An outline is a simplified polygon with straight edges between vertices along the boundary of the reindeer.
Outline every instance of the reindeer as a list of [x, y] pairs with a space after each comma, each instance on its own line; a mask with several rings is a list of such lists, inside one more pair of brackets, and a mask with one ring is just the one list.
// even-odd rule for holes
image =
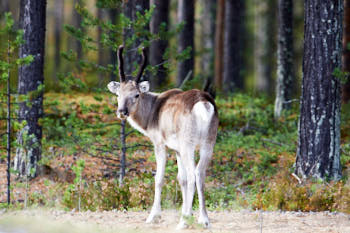
[[[146, 221], [148, 223], [154, 222], [160, 217], [161, 211], [161, 191], [163, 183], [166, 161], [166, 147], [170, 148], [176, 151], [178, 170], [177, 178], [181, 187], [182, 197], [183, 202], [182, 207], [182, 215], [177, 228], [182, 229], [187, 227], [186, 217], [192, 215], [192, 205], [196, 185], [199, 199], [199, 214], [198, 223], [208, 228], [210, 225], [205, 205], [204, 189], [204, 185], [206, 174], [206, 170], [211, 159], [216, 140], [218, 124], [218, 112], [214, 101], [208, 93], [195, 89], [187, 91], [183, 91], [179, 89], [173, 89], [160, 93], [154, 93], [149, 91], [150, 85], [148, 81], [139, 82], [146, 65], [147, 57], [144, 48], [142, 54], [142, 64], [136, 77], [130, 80], [126, 80], [123, 68], [123, 46], [120, 46], [118, 50], [119, 71], [120, 83], [113, 81], [108, 84], [109, 91], [117, 95], [118, 107], [116, 114], [121, 119], [126, 119], [132, 126], [150, 139], [154, 145], [157, 167], [155, 179], [155, 193], [154, 202], [150, 213]], [[195, 163], [195, 149], [199, 149], [200, 158], [197, 166]]]

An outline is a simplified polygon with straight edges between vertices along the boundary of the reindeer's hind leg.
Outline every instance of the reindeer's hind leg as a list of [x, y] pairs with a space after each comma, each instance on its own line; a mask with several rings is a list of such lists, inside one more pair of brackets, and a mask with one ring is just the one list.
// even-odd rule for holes
[[180, 153], [180, 157], [182, 162], [182, 164], [185, 169], [187, 182], [186, 186], [184, 186], [186, 196], [184, 202], [184, 208], [180, 222], [177, 227], [177, 229], [182, 229], [187, 227], [186, 219], [184, 218], [191, 216], [192, 214], [192, 206], [195, 189], [195, 167], [194, 154], [195, 148], [190, 142], [189, 144], [183, 145]]
[[203, 226], [207, 228], [210, 227], [209, 219], [207, 213], [205, 203], [204, 188], [205, 184], [206, 170], [208, 166], [212, 156], [213, 149], [213, 145], [209, 144], [202, 144], [200, 148], [200, 159], [195, 170], [196, 182], [197, 189], [199, 202], [199, 217], [198, 222], [199, 224], [203, 224]]

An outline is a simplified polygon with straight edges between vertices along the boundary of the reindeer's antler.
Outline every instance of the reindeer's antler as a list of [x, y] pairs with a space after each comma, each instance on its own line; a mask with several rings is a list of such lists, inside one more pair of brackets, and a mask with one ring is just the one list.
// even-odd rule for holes
[[122, 55], [124, 47], [123, 45], [120, 45], [118, 51], [118, 60], [119, 70], [120, 82], [125, 82], [125, 76], [123, 64], [123, 57]]
[[139, 83], [144, 70], [146, 66], [147, 60], [147, 56], [145, 48], [143, 46], [142, 51], [142, 64], [136, 77], [135, 80], [136, 83]]

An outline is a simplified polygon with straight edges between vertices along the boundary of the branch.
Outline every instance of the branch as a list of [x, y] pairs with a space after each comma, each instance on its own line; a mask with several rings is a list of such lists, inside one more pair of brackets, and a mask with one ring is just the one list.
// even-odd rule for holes
[[127, 146], [126, 149], [128, 149], [138, 147], [145, 147], [152, 148], [152, 146], [151, 145], [143, 144], [138, 144], [131, 146]]
[[266, 138], [262, 138], [263, 141], [267, 142], [280, 146], [289, 146], [286, 144], [280, 143]]
[[178, 88], [180, 89], [184, 89], [183, 88], [186, 82], [190, 79], [192, 72], [192, 70], [190, 70], [187, 74], [185, 78], [181, 84]]
[[299, 184], [302, 184], [302, 182], [300, 178], [294, 173], [292, 173], [292, 176], [297, 180]]

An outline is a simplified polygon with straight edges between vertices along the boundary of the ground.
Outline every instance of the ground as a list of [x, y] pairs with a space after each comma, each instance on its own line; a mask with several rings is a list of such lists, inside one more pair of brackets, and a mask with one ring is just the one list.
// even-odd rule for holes
[[179, 215], [178, 210], [165, 210], [159, 223], [151, 224], [146, 224], [145, 222], [148, 212], [125, 211], [83, 212], [68, 212], [55, 210], [31, 209], [27, 210], [3, 212], [0, 216], [0, 233], [29, 233], [33, 232], [37, 233], [70, 232], [108, 232], [124, 232], [128, 233], [149, 232], [161, 233], [180, 232], [190, 233], [203, 232], [242, 232], [246, 233], [253, 232], [303, 232], [338, 232], [345, 233], [350, 232], [350, 215], [341, 213], [319, 212], [268, 212], [241, 210], [242, 211], [212, 211], [208, 213], [212, 224], [211, 229], [204, 229], [194, 223], [191, 225], [190, 229], [179, 231], [175, 230]]

